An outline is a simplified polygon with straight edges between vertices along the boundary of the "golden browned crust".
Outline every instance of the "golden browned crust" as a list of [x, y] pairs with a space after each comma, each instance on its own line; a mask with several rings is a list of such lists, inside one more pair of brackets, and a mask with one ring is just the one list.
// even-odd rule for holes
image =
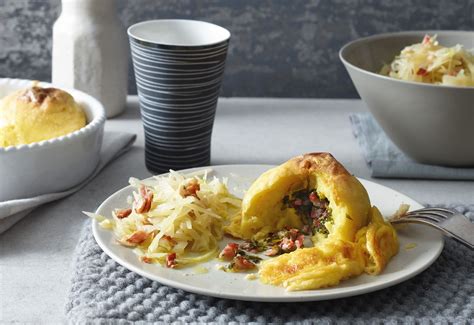
[[22, 94], [19, 97], [19, 99], [24, 101], [41, 105], [46, 99], [50, 100], [61, 100], [64, 96], [65, 93], [55, 88], [43, 88], [35, 86], [24, 90]]
[[86, 125], [86, 116], [83, 110], [69, 93], [59, 89], [53, 88], [43, 88], [34, 86], [29, 88], [19, 90], [3, 98], [0, 102], [0, 147], [4, 147], [14, 145], [27, 144], [61, 136], [77, 130]]
[[351, 174], [346, 170], [344, 166], [337, 161], [330, 153], [324, 152], [317, 152], [313, 153], [309, 153], [293, 158], [289, 162], [293, 161], [297, 164], [299, 168], [307, 170], [307, 173], [320, 173], [324, 172], [334, 176], [341, 175], [350, 176]]

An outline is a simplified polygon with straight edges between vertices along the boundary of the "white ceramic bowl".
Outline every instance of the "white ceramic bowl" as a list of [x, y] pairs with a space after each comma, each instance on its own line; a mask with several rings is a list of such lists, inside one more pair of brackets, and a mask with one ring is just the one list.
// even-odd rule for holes
[[[78, 184], [93, 172], [99, 161], [99, 154], [101, 149], [105, 119], [104, 109], [101, 103], [89, 95], [77, 90], [57, 87], [63, 89], [72, 95], [85, 111], [87, 118], [87, 125], [79, 130], [63, 136], [26, 145], [12, 146], [0, 149], [0, 201], [25, 198], [65, 190]], [[0, 99], [16, 90], [32, 86], [32, 80], [6, 79], [0, 79]], [[55, 86], [47, 83], [39, 83], [44, 87]]]
[[383, 64], [390, 62], [405, 46], [420, 42], [425, 34], [433, 35], [437, 33], [440, 44], [447, 46], [462, 44], [468, 50], [474, 48], [474, 32], [462, 31], [411, 31], [376, 35], [356, 40], [344, 46], [340, 52], [340, 57], [351, 77], [357, 90], [373, 115], [389, 137], [405, 154], [422, 163], [453, 166], [474, 166], [474, 128], [471, 124], [474, 120], [474, 87], [459, 87], [436, 85], [399, 80], [378, 74]]

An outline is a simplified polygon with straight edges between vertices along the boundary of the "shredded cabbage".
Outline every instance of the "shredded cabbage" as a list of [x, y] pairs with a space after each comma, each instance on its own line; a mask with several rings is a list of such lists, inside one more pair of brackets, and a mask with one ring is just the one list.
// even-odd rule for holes
[[414, 44], [406, 47], [401, 51], [400, 55], [396, 56], [392, 63], [383, 66], [380, 73], [397, 79], [419, 82], [455, 86], [474, 86], [474, 53], [464, 50], [463, 46], [458, 44], [452, 47], [446, 47], [439, 45], [436, 34], [431, 37], [426, 34], [421, 43]]
[[[171, 170], [167, 176], [156, 176], [151, 180], [142, 181], [135, 178], [130, 178], [129, 183], [136, 189], [124, 205], [129, 208], [115, 210], [111, 220], [96, 214], [85, 212], [88, 216], [98, 219], [99, 225], [106, 229], [112, 229], [119, 243], [126, 246], [134, 247], [134, 251], [143, 262], [150, 263], [158, 263], [171, 267], [175, 267], [202, 262], [216, 257], [219, 248], [218, 244], [223, 236], [223, 224], [241, 211], [241, 200], [230, 193], [227, 187], [227, 179], [220, 180], [215, 177], [208, 179], [208, 170], [186, 175]], [[151, 203], [147, 206], [147, 198]]]

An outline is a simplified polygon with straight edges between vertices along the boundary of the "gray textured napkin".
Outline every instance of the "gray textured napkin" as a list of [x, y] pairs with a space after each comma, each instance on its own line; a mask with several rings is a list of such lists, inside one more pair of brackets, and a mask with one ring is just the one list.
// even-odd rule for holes
[[422, 164], [418, 163], [407, 157], [396, 147], [369, 113], [362, 113], [360, 114], [350, 114], [350, 120], [352, 125], [353, 133], [357, 140], [363, 152], [364, 157], [372, 172], [372, 177], [389, 178], [431, 179], [460, 180], [474, 180], [474, 168], [453, 168]]
[[[121, 266], [108, 257], [95, 242], [91, 232], [90, 221], [87, 219], [73, 258], [74, 273], [66, 305], [66, 317], [71, 323], [126, 324], [132, 323], [143, 324], [152, 322], [165, 323], [288, 323], [348, 324], [353, 323], [422, 323], [456, 323], [465, 324], [474, 322], [474, 278], [471, 273], [474, 262], [474, 252], [450, 239], [446, 239], [446, 245], [440, 257], [430, 268], [414, 278], [395, 286], [376, 292], [359, 296], [329, 301], [298, 303], [268, 303], [246, 302], [208, 297], [175, 289], [147, 279]], [[464, 213], [474, 222], [474, 205], [469, 206], [450, 206]]]
[[118, 132], [105, 132], [104, 135], [102, 147], [100, 154], [100, 160], [98, 165], [92, 174], [81, 183], [65, 191], [54, 193], [49, 193], [34, 197], [0, 202], [0, 234], [5, 231], [29, 213], [36, 207], [49, 202], [57, 200], [72, 194], [80, 189], [95, 177], [107, 164], [130, 148], [136, 139], [136, 135], [128, 133]]

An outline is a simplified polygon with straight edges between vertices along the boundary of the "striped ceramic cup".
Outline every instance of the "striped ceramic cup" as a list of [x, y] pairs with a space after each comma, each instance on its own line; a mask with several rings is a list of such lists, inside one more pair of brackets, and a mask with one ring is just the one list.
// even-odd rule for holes
[[128, 30], [142, 118], [145, 135], [145, 160], [147, 168], [154, 173], [166, 172], [170, 169], [177, 170], [192, 167], [210, 165], [210, 153], [211, 137], [215, 113], [230, 37], [230, 31], [211, 23], [189, 20], [151, 20], [132, 25]]

